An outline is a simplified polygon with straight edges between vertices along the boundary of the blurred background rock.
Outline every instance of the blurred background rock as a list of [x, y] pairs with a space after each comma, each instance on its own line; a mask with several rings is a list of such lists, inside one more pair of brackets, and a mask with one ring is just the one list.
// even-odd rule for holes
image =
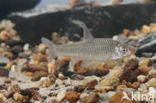
[[152, 22], [156, 21], [156, 15], [155, 17], [156, 9], [156, 2], [149, 2], [150, 0], [122, 0], [86, 0], [86, 2], [76, 2], [79, 1], [85, 1], [83, 0], [46, 0], [11, 0], [13, 1], [7, 0], [0, 0], [0, 20], [4, 19], [8, 19], [12, 21], [12, 22], [16, 24], [14, 28], [22, 38], [25, 41], [33, 44], [40, 43], [40, 38], [44, 36], [50, 38], [52, 33], [55, 32], [59, 33], [60, 35], [64, 35], [68, 36], [72, 40], [77, 40], [81, 39], [76, 37], [82, 37], [82, 29], [78, 26], [70, 22], [71, 19], [77, 19], [84, 22], [96, 38], [97, 37], [111, 37], [120, 33], [126, 28], [132, 30], [136, 29], [140, 29], [144, 24], [148, 24]]

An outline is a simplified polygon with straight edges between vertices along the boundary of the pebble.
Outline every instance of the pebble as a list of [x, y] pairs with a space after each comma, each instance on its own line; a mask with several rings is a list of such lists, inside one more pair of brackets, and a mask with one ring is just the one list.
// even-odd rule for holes
[[57, 75], [58, 72], [56, 64], [57, 66], [56, 61], [57, 60], [54, 60], [48, 64], [48, 72], [51, 73], [56, 73]]
[[46, 52], [46, 48], [47, 48], [45, 44], [41, 43], [40, 45], [39, 43], [38, 50], [39, 52], [44, 53]]
[[135, 89], [137, 89], [140, 85], [140, 83], [139, 82], [135, 82], [130, 85], [130, 86]]
[[71, 103], [74, 103], [79, 99], [80, 93], [78, 93], [74, 91], [69, 91], [65, 94], [67, 95], [65, 96], [67, 100]]
[[17, 101], [22, 101], [23, 99], [23, 95], [22, 95], [19, 93], [15, 93], [13, 96], [13, 98]]
[[133, 101], [126, 99], [122, 99], [123, 95], [124, 96], [123, 92], [117, 92], [112, 96], [110, 97], [109, 102], [110, 103], [133, 103]]
[[40, 86], [41, 84], [42, 88], [46, 88], [50, 86], [52, 83], [50, 79], [46, 77], [42, 77], [40, 80]]
[[0, 32], [0, 39], [6, 41], [8, 41], [11, 37], [7, 31], [4, 30]]
[[137, 78], [138, 82], [142, 83], [145, 82], [146, 78], [147, 77], [143, 75], [139, 75]]
[[131, 59], [123, 68], [123, 72], [121, 76], [120, 77], [120, 81], [127, 80], [125, 81], [133, 82], [137, 80], [137, 77], [139, 74], [138, 66], [139, 62], [137, 59]]
[[60, 79], [56, 79], [55, 84], [60, 85], [64, 84], [62, 83], [64, 82]]
[[0, 102], [2, 103], [4, 101], [5, 97], [1, 92], [0, 94]]
[[156, 70], [155, 69], [151, 69], [153, 70], [150, 70], [148, 74], [151, 75], [152, 75], [156, 74]]
[[140, 74], [147, 75], [150, 70], [150, 68], [146, 66], [140, 66], [139, 68]]
[[80, 99], [82, 99], [88, 96], [88, 94], [84, 92], [80, 94]]
[[150, 31], [150, 27], [146, 25], [143, 25], [141, 30], [143, 34], [148, 34]]
[[18, 52], [22, 52], [22, 50], [23, 50], [21, 46], [15, 45], [17, 46], [13, 46], [10, 50], [13, 54], [14, 52], [14, 55], [20, 53]]
[[27, 68], [24, 68], [28, 70], [26, 71], [37, 72], [35, 71], [40, 71], [47, 72], [48, 70], [47, 71], [47, 67], [44, 63], [43, 65], [39, 64], [32, 64], [28, 63], [27, 66]]
[[77, 85], [79, 86], [75, 86], [74, 89], [76, 92], [82, 92], [86, 87], [83, 85]]
[[143, 84], [140, 84], [139, 88], [138, 89], [139, 91], [143, 91], [147, 90], [147, 85]]
[[99, 82], [97, 80], [93, 80], [89, 82], [86, 84], [87, 89], [94, 89], [95, 85]]
[[99, 99], [99, 95], [96, 93], [94, 93], [90, 95], [83, 100], [85, 101], [81, 100], [79, 101], [83, 101], [83, 103], [97, 103]]
[[9, 71], [14, 63], [13, 61], [9, 61], [11, 62], [7, 63], [6, 67]]
[[110, 71], [108, 75], [107, 75], [105, 79], [104, 77], [104, 79], [100, 81], [98, 85], [103, 86], [117, 86], [119, 82], [119, 78], [122, 72], [122, 69], [121, 68], [117, 66], [118, 67], [116, 67]]
[[10, 61], [7, 57], [0, 55], [0, 64], [6, 64], [10, 62]]
[[150, 87], [155, 87], [156, 89], [156, 78], [154, 78], [150, 79], [147, 83], [148, 83]]
[[25, 44], [23, 47], [23, 48], [24, 51], [28, 51], [30, 47], [30, 45], [29, 44]]
[[52, 98], [48, 98], [46, 101], [46, 103], [58, 103], [58, 102], [55, 97], [50, 97]]
[[96, 76], [88, 76], [84, 78], [83, 84], [86, 85], [90, 82], [95, 80], [98, 81], [100, 80], [100, 78]]
[[9, 77], [9, 70], [5, 68], [0, 68], [0, 77]]
[[64, 80], [68, 78], [66, 77], [61, 73], [58, 74], [59, 79]]
[[61, 89], [63, 90], [60, 90], [59, 94], [58, 92], [57, 98], [58, 102], [61, 102], [65, 97], [66, 93], [66, 89]]
[[117, 89], [122, 89], [127, 88], [127, 86], [123, 84], [119, 85], [118, 84]]
[[35, 71], [31, 80], [32, 81], [36, 81], [40, 80], [41, 77], [45, 77], [49, 74], [47, 72], [41, 71], [36, 71], [36, 73]]
[[47, 60], [47, 59], [46, 55], [45, 55], [41, 53], [38, 52], [33, 55], [33, 59], [34, 61], [38, 61], [39, 63], [42, 62], [46, 62]]
[[12, 73], [13, 72], [17, 71], [17, 65], [12, 65], [11, 68]]

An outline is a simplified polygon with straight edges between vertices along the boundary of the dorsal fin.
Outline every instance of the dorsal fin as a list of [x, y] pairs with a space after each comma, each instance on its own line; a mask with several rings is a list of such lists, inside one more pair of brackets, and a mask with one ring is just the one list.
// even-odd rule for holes
[[83, 30], [83, 40], [86, 41], [94, 39], [93, 35], [91, 33], [87, 27], [86, 24], [85, 25], [82, 21], [76, 20], [72, 20], [72, 22], [79, 25]]

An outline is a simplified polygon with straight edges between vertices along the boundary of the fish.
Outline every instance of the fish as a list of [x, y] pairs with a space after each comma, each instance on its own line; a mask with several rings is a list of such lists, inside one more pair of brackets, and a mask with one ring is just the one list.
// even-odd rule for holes
[[114, 40], [110, 38], [94, 38], [93, 36], [85, 24], [81, 22], [73, 22], [79, 25], [83, 28], [83, 40], [72, 44], [68, 44], [56, 45], [51, 42], [51, 41], [44, 37], [41, 38], [42, 43], [44, 43], [48, 48], [48, 53], [50, 60], [52, 60], [57, 57], [60, 56], [66, 56], [78, 58], [89, 60], [100, 61], [115, 60], [135, 54], [136, 50], [137, 50], [135, 47], [128, 45], [116, 40]]

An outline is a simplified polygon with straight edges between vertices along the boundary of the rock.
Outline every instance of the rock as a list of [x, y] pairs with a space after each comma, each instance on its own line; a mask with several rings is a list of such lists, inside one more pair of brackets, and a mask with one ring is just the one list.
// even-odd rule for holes
[[[9, 13], [17, 11], [21, 11], [33, 8], [34, 6], [40, 2], [40, 0], [26, 0], [22, 2], [19, 0], [14, 0], [11, 4], [9, 0], [1, 0], [0, 2], [1, 6], [0, 7], [0, 11], [4, 11], [2, 12], [0, 12], [0, 16], [1, 14], [0, 19], [1, 19], [7, 16]], [[8, 5], [9, 8], [7, 8]]]
[[[67, 34], [70, 39], [71, 39], [74, 34], [78, 34], [82, 37], [82, 31], [79, 26], [76, 25], [71, 22], [70, 19], [74, 19], [83, 21], [91, 30], [91, 31], [95, 37], [101, 38], [105, 37], [112, 37], [113, 35], [121, 33], [124, 28], [130, 29], [130, 30], [138, 28], [140, 28], [142, 25], [147, 24], [153, 21], [154, 15], [156, 11], [156, 5], [155, 1], [150, 3], [142, 4], [127, 4], [123, 5], [107, 6], [92, 6], [88, 7], [84, 6], [82, 8], [78, 9], [71, 9], [64, 11], [46, 13], [41, 15], [33, 16], [27, 18], [17, 15], [12, 16], [7, 18], [10, 19], [16, 24], [15, 28], [22, 38], [25, 41], [33, 44], [40, 43], [40, 38], [42, 37], [46, 37], [50, 38], [50, 34], [54, 32], [58, 32], [58, 33], [63, 35]], [[134, 10], [131, 9], [133, 9], [137, 12], [131, 12]]]
[[78, 93], [74, 91], [69, 91], [65, 94], [67, 95], [65, 96], [67, 100], [71, 103], [74, 103], [79, 99], [80, 93]]
[[9, 77], [9, 70], [5, 68], [0, 68], [0, 77]]
[[80, 101], [82, 103], [97, 103], [99, 99], [99, 95], [95, 93], [92, 94], [87, 97], [82, 98]]
[[136, 46], [138, 49], [136, 54], [138, 55], [136, 56], [141, 56], [142, 54], [142, 53], [146, 52], [150, 52], [155, 53], [156, 51], [156, 33], [151, 33], [153, 34], [149, 34], [141, 39], [137, 42]]
[[[127, 99], [122, 99], [123, 95], [124, 96], [123, 92], [116, 92], [112, 97], [111, 95], [109, 102], [112, 103], [132, 103], [134, 102]], [[125, 93], [127, 94], [126, 91]]]
[[133, 82], [137, 80], [137, 76], [141, 73], [140, 72], [138, 69], [138, 65], [139, 61], [136, 59], [132, 59], [122, 68], [124, 69], [122, 75], [120, 77], [120, 81], [126, 80], [127, 81]]

